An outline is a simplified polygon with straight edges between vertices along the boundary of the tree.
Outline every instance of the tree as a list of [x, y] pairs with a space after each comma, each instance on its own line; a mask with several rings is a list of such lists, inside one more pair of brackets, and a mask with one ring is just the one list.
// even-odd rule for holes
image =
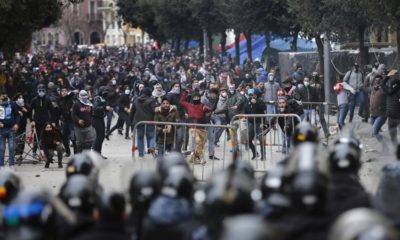
[[62, 16], [62, 3], [57, 0], [4, 0], [0, 2], [0, 12], [2, 13], [0, 16], [0, 30], [3, 34], [0, 34], [0, 48], [6, 57], [11, 58], [14, 52], [26, 50], [30, 44], [33, 32], [42, 28], [49, 26], [57, 21]]
[[397, 39], [397, 49], [398, 55], [400, 52], [400, 1], [396, 0], [387, 0], [383, 1], [377, 1], [378, 4], [375, 6], [377, 9], [381, 9], [380, 13], [384, 13], [382, 15], [386, 21], [388, 25], [392, 26], [392, 30], [396, 31]]
[[376, 16], [380, 15], [379, 11], [373, 7], [375, 0], [324, 0], [326, 8], [327, 13], [322, 20], [325, 22], [323, 23], [332, 27], [332, 31], [337, 32], [340, 36], [344, 36], [346, 33], [351, 33], [356, 34], [358, 40], [360, 55], [360, 63], [361, 67], [362, 67], [369, 63], [369, 59], [368, 46], [365, 46], [365, 37], [367, 29], [372, 26], [374, 20], [376, 20]]
[[321, 38], [322, 34], [330, 31], [330, 27], [326, 25], [324, 21], [321, 21], [328, 12], [326, 11], [326, 7], [323, 0], [288, 0], [289, 10], [295, 17], [297, 21], [301, 23], [301, 30], [304, 36], [308, 38], [315, 38], [316, 43], [318, 52], [319, 62], [320, 62], [319, 69], [321, 74], [324, 74], [324, 68], [322, 63], [324, 62], [323, 42]]
[[222, 53], [225, 53], [226, 36], [225, 32], [228, 27], [226, 18], [221, 14], [221, 10], [216, 2], [218, 0], [190, 0], [188, 5], [193, 17], [203, 29], [205, 29], [209, 37], [209, 50], [212, 55], [212, 52], [212, 38], [211, 36], [215, 34], [221, 34], [221, 45]]

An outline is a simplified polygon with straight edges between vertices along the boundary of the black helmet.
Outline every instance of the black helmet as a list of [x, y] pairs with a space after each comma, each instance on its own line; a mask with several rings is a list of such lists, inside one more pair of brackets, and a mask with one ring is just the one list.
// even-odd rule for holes
[[223, 217], [246, 213], [250, 213], [253, 209], [254, 205], [251, 195], [253, 188], [253, 179], [242, 173], [235, 173], [223, 172], [214, 176], [211, 182], [208, 183], [205, 189], [206, 196], [204, 202], [204, 207], [207, 219], [208, 218], [220, 221]]
[[345, 240], [392, 240], [399, 239], [398, 233], [388, 221], [382, 216], [377, 212], [371, 209], [365, 208], [359, 208], [350, 210], [339, 216], [336, 221], [331, 228], [329, 235], [329, 240], [338, 240], [336, 239]]
[[188, 170], [189, 168], [184, 155], [180, 153], [176, 152], [171, 152], [167, 154], [166, 154], [161, 161], [158, 162], [158, 172], [162, 179], [164, 179], [167, 175], [169, 169], [173, 166], [180, 165], [186, 167]]
[[193, 194], [193, 188], [194, 178], [191, 172], [184, 166], [177, 165], [177, 166], [170, 167], [164, 180], [163, 181], [161, 193], [165, 195], [176, 198], [182, 198], [191, 199]]
[[132, 206], [138, 205], [143, 206], [149, 206], [150, 202], [159, 194], [160, 188], [161, 183], [159, 178], [153, 172], [149, 171], [141, 170], [134, 175], [131, 179], [129, 189], [129, 193], [130, 201]]
[[287, 196], [287, 180], [285, 174], [284, 166], [278, 164], [277, 166], [268, 171], [263, 177], [261, 181], [260, 188], [263, 200], [266, 200], [269, 204], [277, 206], [286, 207], [290, 206], [290, 202]]
[[100, 214], [100, 218], [103, 220], [110, 221], [122, 221], [124, 216], [125, 210], [125, 199], [123, 195], [119, 193], [102, 193], [98, 200], [96, 204], [96, 210], [97, 208]]
[[80, 174], [88, 176], [92, 181], [97, 182], [98, 180], [99, 169], [96, 165], [96, 161], [97, 161], [101, 158], [98, 153], [91, 151], [83, 151], [83, 152], [75, 155], [71, 158], [67, 164], [66, 171], [66, 175], [68, 179], [71, 176], [76, 174]]
[[223, 224], [223, 230], [221, 240], [269, 240], [278, 239], [277, 236], [278, 236], [277, 231], [271, 225], [266, 222], [259, 216], [255, 215], [245, 214], [246, 215], [241, 215], [227, 218]]
[[361, 156], [361, 154], [362, 146], [360, 142], [356, 137], [352, 136], [344, 136], [346, 137], [341, 137], [335, 141], [335, 145], [340, 143], [344, 143], [347, 144], [353, 148], [358, 152], [359, 152]]
[[15, 172], [8, 170], [1, 170], [0, 173], [0, 202], [5, 205], [9, 204], [12, 199], [16, 196], [21, 187], [21, 183], [20, 179], [15, 173]]
[[[253, 166], [248, 162], [239, 160], [239, 161], [236, 162], [235, 169], [236, 172], [245, 174], [246, 175], [252, 179], [254, 179], [254, 174], [255, 174]], [[231, 169], [233, 167], [233, 163], [231, 163], [227, 169]]]
[[386, 217], [392, 221], [396, 226], [400, 226], [400, 206], [399, 202], [400, 194], [400, 166], [398, 162], [394, 162], [386, 165], [382, 169], [382, 175], [379, 182], [375, 197], [373, 198], [374, 207], [379, 211]]
[[357, 174], [361, 166], [360, 156], [360, 152], [358, 151], [353, 147], [346, 143], [337, 143], [334, 147], [334, 148], [330, 153], [329, 159], [330, 163], [331, 171], [333, 173], [352, 173]]
[[328, 184], [327, 169], [321, 169], [327, 164], [322, 161], [318, 161], [319, 156], [317, 151], [318, 145], [311, 143], [305, 143], [298, 146], [295, 151], [292, 159], [290, 159], [289, 165], [292, 165], [292, 170], [290, 180], [291, 202], [301, 210], [305, 210], [308, 212], [321, 212], [325, 207], [328, 190]]
[[313, 125], [308, 122], [304, 122], [304, 121], [297, 125], [294, 131], [293, 140], [295, 146], [303, 142], [311, 142], [315, 143], [318, 142], [318, 129]]
[[61, 200], [72, 210], [78, 213], [84, 214], [88, 216], [92, 215], [94, 209], [96, 198], [96, 189], [94, 188], [92, 183], [87, 176], [83, 175], [74, 175], [69, 177], [62, 187], [61, 187], [59, 195]]
[[34, 240], [52, 239], [55, 235], [54, 229], [54, 212], [50, 202], [51, 194], [43, 190], [31, 189], [22, 189], [4, 210], [3, 214], [6, 231], [7, 239]]

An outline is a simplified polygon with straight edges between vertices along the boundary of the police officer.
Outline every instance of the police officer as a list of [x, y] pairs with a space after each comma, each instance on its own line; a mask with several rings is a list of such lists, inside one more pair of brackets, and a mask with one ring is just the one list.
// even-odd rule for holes
[[107, 240], [111, 239], [116, 240], [130, 240], [131, 238], [124, 228], [125, 222], [125, 200], [123, 195], [118, 193], [103, 193], [98, 199], [95, 208], [94, 213], [95, 225], [90, 229], [88, 233], [81, 235], [73, 240]]

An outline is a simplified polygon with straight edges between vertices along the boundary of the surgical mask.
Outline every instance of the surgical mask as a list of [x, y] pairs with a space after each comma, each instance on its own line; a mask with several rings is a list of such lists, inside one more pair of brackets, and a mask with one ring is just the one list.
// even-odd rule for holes
[[246, 93], [244, 91], [240, 91], [240, 94], [243, 95]]
[[220, 94], [222, 95], [221, 96], [225, 98], [227, 97], [227, 93], [225, 92], [224, 92]]
[[304, 82], [304, 84], [306, 87], [309, 86], [310, 82]]
[[125, 94], [128, 95], [130, 94], [130, 90], [128, 88], [126, 91], [125, 89]]
[[17, 105], [21, 107], [24, 106], [24, 99], [22, 98], [18, 98], [16, 102]]
[[232, 95], [233, 94], [235, 93], [235, 89], [230, 88], [229, 91]]
[[180, 93], [180, 88], [178, 87], [174, 87], [173, 90], [173, 92], [178, 93]]
[[274, 80], [274, 76], [269, 76], [268, 80], [271, 82]]
[[285, 110], [285, 108], [279, 108], [280, 112], [284, 112]]
[[117, 81], [116, 83], [116, 80], [112, 80], [112, 85], [116, 85]]
[[45, 96], [46, 93], [45, 90], [38, 90], [38, 94], [40, 98], [41, 97]]

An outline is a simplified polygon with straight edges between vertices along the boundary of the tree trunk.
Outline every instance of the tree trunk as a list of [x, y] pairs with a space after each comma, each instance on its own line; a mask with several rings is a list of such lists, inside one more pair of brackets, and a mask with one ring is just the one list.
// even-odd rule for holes
[[397, 70], [400, 66], [400, 57], [399, 59], [400, 55], [399, 57], [400, 51], [400, 25], [398, 25], [396, 29], [397, 41], [397, 55], [398, 53], [397, 62]]
[[269, 32], [265, 32], [265, 44], [266, 42], [265, 57], [266, 69], [271, 69], [269, 68], [273, 66], [270, 66], [270, 60], [269, 62], [270, 56], [270, 42], [271, 44], [270, 32], [268, 31]]
[[317, 33], [315, 37], [316, 44], [317, 46], [318, 55], [319, 65], [319, 74], [324, 75], [324, 44], [321, 38], [319, 33]]
[[252, 60], [252, 41], [251, 32], [246, 32], [244, 33], [246, 38], [247, 57]]
[[208, 33], [207, 38], [208, 36], [208, 44], [209, 58], [212, 59], [213, 55], [213, 38], [211, 33]]
[[179, 55], [180, 53], [180, 49], [181, 39], [179, 36], [176, 41], [176, 46], [175, 51], [176, 55]]
[[236, 31], [235, 32], [235, 63], [236, 65], [240, 65], [241, 64], [240, 61], [240, 33]]
[[358, 32], [359, 36], [359, 42], [360, 60], [360, 69], [362, 73], [364, 69], [364, 66], [368, 64], [369, 62], [369, 55], [368, 51], [369, 49], [364, 44], [365, 39], [364, 37], [365, 29], [367, 29], [363, 26], [359, 26]]
[[299, 30], [295, 30], [295, 31], [292, 35], [293, 39], [291, 43], [291, 49], [292, 51], [297, 52], [298, 48], [297, 47], [298, 36]]
[[227, 38], [226, 33], [227, 32], [223, 31], [221, 33], [221, 38], [220, 42], [221, 48], [221, 54], [224, 55], [225, 55], [226, 51], [226, 40]]
[[189, 49], [189, 45], [190, 39], [186, 38], [185, 41], [184, 50], [185, 54], [188, 50]]

